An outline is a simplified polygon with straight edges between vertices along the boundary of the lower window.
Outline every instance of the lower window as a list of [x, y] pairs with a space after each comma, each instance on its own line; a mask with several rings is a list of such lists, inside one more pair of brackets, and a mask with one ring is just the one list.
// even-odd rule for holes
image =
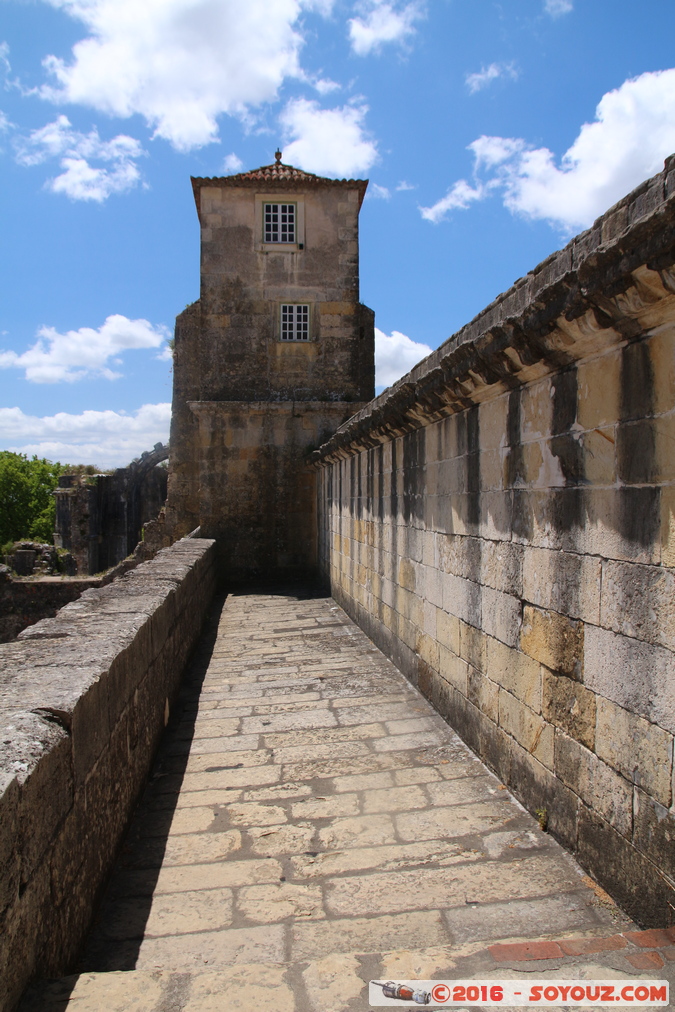
[[280, 332], [281, 340], [290, 341], [309, 341], [309, 305], [283, 304], [281, 307], [281, 328]]

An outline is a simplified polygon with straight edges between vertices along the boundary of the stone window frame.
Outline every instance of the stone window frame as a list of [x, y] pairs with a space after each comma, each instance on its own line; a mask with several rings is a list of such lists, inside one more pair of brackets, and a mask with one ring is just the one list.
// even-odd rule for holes
[[[278, 340], [286, 344], [292, 343], [305, 344], [313, 340], [312, 328], [313, 318], [312, 307], [311, 303], [288, 302], [279, 303], [277, 316], [278, 322]], [[296, 312], [299, 308], [306, 311], [304, 315], [306, 318], [301, 321], [304, 326], [302, 333], [306, 336], [297, 336], [295, 329], [297, 325]], [[293, 318], [291, 322], [294, 333], [292, 337], [284, 336], [284, 324], [288, 325], [287, 310], [293, 309]]]
[[[293, 253], [304, 249], [305, 213], [303, 194], [260, 193], [255, 195], [255, 226], [256, 248], [264, 252], [287, 253]], [[295, 242], [280, 241], [270, 242], [265, 241], [265, 204], [294, 204], [296, 209], [295, 220]]]

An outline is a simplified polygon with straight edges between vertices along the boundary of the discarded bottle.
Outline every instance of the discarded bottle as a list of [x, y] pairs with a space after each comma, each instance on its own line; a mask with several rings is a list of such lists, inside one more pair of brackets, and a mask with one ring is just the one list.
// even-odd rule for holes
[[414, 990], [411, 986], [404, 984], [397, 984], [391, 981], [386, 982], [372, 981], [374, 985], [382, 987], [384, 997], [408, 1001], [413, 1001], [418, 1004], [425, 1005], [429, 1004], [431, 1000], [431, 993], [423, 990]]

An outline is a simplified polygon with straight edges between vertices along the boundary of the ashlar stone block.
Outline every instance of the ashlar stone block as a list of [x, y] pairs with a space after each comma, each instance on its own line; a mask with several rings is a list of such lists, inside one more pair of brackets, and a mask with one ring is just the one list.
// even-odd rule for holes
[[666, 487], [661, 490], [661, 546], [661, 562], [663, 566], [675, 567], [675, 487]]
[[578, 402], [577, 421], [583, 428], [588, 430], [610, 425], [619, 417], [620, 395], [621, 357], [620, 350], [610, 348], [608, 352], [579, 364], [577, 368]]
[[441, 647], [439, 661], [441, 678], [455, 687], [462, 695], [466, 697], [468, 692], [468, 680], [469, 666], [466, 661], [453, 652]]
[[487, 586], [515, 597], [523, 597], [523, 561], [524, 551], [523, 546], [507, 540], [487, 540], [482, 543], [481, 558], [481, 582]]
[[529, 443], [546, 438], [551, 432], [552, 398], [550, 377], [527, 385], [522, 391], [520, 399], [521, 405], [521, 436], [523, 443]]
[[584, 684], [595, 692], [670, 732], [675, 734], [675, 654], [669, 650], [592, 626], [587, 624], [584, 633]]
[[542, 666], [530, 656], [491, 637], [488, 640], [487, 672], [489, 677], [537, 713], [541, 712], [542, 684]]
[[542, 608], [598, 624], [600, 612], [601, 560], [596, 557], [573, 553], [556, 551], [528, 546], [523, 550], [522, 596], [527, 602]]
[[455, 615], [449, 614], [444, 610], [439, 609], [436, 616], [437, 634], [437, 638], [440, 646], [448, 649], [455, 654], [460, 654], [460, 631], [463, 624]]
[[479, 425], [481, 451], [492, 449], [499, 449], [503, 447], [507, 428], [508, 406], [508, 394], [481, 403], [479, 410], [480, 427]]
[[544, 718], [564, 731], [589, 749], [593, 749], [595, 741], [596, 717], [596, 695], [576, 681], [565, 676], [559, 676], [545, 669], [542, 673], [542, 713]]
[[486, 672], [488, 638], [483, 631], [462, 621], [459, 621], [460, 637], [460, 656], [475, 669], [480, 672]]
[[624, 635], [675, 649], [675, 574], [659, 566], [647, 566], [607, 561], [603, 563], [601, 625]]
[[454, 615], [469, 624], [477, 627], [481, 627], [481, 605], [482, 597], [480, 584], [471, 580], [465, 579], [446, 573], [443, 577], [443, 609], [450, 614]]
[[483, 586], [481, 607], [482, 615], [482, 626], [487, 634], [513, 647], [517, 646], [520, 636], [522, 620], [522, 606], [520, 598]]
[[571, 736], [557, 730], [554, 745], [555, 773], [569, 787], [590, 807], [596, 810], [603, 818], [627, 839], [632, 837], [632, 811], [633, 785]]
[[657, 801], [666, 807], [670, 806], [672, 798], [673, 754], [673, 735], [633, 713], [606, 699], [599, 698], [597, 705], [597, 719], [595, 749], [596, 754], [614, 769], [623, 774], [629, 781], [642, 788]]
[[549, 769], [553, 769], [554, 761], [553, 751], [554, 727], [548, 723], [509, 693], [502, 689], [499, 693], [499, 725], [509, 734], [528, 752]]
[[578, 679], [582, 679], [583, 667], [583, 624], [559, 613], [526, 605], [523, 611], [523, 622], [519, 645], [523, 651], [552, 670], [561, 672]]
[[634, 789], [634, 842], [636, 847], [650, 858], [670, 880], [675, 880], [675, 814], [673, 810], [660, 804], [639, 788]]
[[493, 722], [497, 724], [499, 717], [499, 685], [472, 667], [468, 667], [467, 694], [470, 701]]

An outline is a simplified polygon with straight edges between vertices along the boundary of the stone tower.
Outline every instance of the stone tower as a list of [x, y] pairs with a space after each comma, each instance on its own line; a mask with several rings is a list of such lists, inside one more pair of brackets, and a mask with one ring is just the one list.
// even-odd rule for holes
[[199, 526], [203, 537], [216, 537], [224, 578], [235, 581], [312, 572], [316, 562], [316, 475], [304, 465], [307, 456], [374, 395], [374, 313], [359, 302], [358, 217], [368, 181], [325, 179], [282, 163], [280, 151], [274, 164], [224, 178], [193, 178], [192, 183], [201, 229], [201, 295], [176, 320], [170, 470], [167, 521], [176, 538]]

